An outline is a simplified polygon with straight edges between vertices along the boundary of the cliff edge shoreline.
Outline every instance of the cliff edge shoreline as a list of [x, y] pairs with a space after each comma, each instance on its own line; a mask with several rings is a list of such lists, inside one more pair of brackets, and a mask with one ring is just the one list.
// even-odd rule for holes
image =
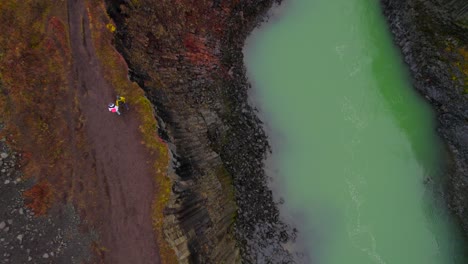
[[412, 0], [408, 1], [396, 0], [381, 0], [382, 9], [395, 42], [401, 52], [402, 56], [410, 71], [414, 87], [430, 104], [435, 112], [437, 123], [437, 132], [445, 147], [445, 167], [443, 173], [443, 194], [449, 208], [456, 216], [464, 231], [465, 237], [468, 237], [468, 94], [468, 2], [459, 0], [446, 1], [432, 0]]
[[247, 92], [250, 86], [247, 81], [242, 51], [246, 37], [266, 16], [267, 12], [276, 1], [271, 0], [255, 1], [177, 1], [142, 0], [138, 1], [107, 1], [107, 9], [117, 26], [115, 45], [129, 65], [131, 79], [139, 84], [153, 104], [159, 119], [159, 135], [170, 147], [173, 160], [173, 170], [169, 173], [172, 181], [171, 195], [164, 209], [163, 229], [166, 241], [172, 248], [180, 263], [293, 263], [293, 255], [283, 246], [294, 239], [295, 230], [280, 220], [279, 212], [268, 187], [263, 163], [269, 148], [267, 138], [255, 111], [247, 102]]
[[[107, 1], [108, 12], [117, 24], [116, 46], [129, 65], [131, 78], [143, 88], [154, 105], [160, 121], [159, 134], [171, 147], [174, 169], [171, 177], [173, 184], [170, 198], [165, 209], [164, 227], [166, 239], [182, 263], [225, 263], [255, 262], [262, 260], [284, 263], [292, 262], [293, 256], [282, 245], [294, 238], [294, 230], [279, 220], [279, 213], [267, 186], [262, 163], [269, 146], [260, 121], [247, 101], [248, 84], [242, 54], [245, 38], [266, 15], [274, 1], [270, 0], [257, 2], [247, 1], [236, 3], [201, 1], [195, 5], [189, 1], [178, 1], [176, 5], [168, 1], [145, 0], [136, 2], [120, 1]], [[410, 70], [415, 88], [435, 109], [437, 120], [437, 131], [446, 146], [447, 162], [444, 177], [445, 199], [468, 235], [468, 132], [467, 71], [468, 67], [467, 26], [468, 4], [455, 0], [446, 3], [436, 0], [380, 0], [390, 29]]]

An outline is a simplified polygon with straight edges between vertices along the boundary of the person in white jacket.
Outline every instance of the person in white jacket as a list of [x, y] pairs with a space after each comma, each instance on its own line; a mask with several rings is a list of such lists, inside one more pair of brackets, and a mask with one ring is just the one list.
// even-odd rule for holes
[[109, 111], [113, 113], [118, 113], [116, 114], [120, 115], [119, 108], [118, 106], [113, 103], [109, 103], [108, 108]]

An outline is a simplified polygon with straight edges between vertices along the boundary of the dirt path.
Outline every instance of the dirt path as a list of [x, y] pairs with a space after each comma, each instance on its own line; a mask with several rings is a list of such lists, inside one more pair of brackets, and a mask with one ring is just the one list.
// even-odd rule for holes
[[103, 255], [104, 263], [160, 263], [157, 246], [152, 227], [151, 206], [155, 188], [151, 168], [152, 161], [145, 148], [141, 143], [141, 138], [138, 128], [138, 118], [134, 113], [130, 112], [122, 116], [118, 116], [107, 111], [107, 104], [115, 99], [115, 93], [113, 89], [104, 79], [92, 42], [88, 18], [84, 4], [84, 0], [68, 0], [68, 19], [73, 60], [73, 81], [78, 94], [82, 113], [85, 119], [84, 126], [85, 132], [92, 150], [86, 159], [94, 163], [94, 168], [97, 179], [87, 181], [86, 178], [80, 180], [86, 189], [86, 182], [97, 182], [96, 189], [102, 191], [97, 201], [86, 201], [92, 203], [97, 203], [96, 209], [85, 211], [86, 219], [93, 219], [92, 224], [100, 233], [101, 246], [105, 248]]

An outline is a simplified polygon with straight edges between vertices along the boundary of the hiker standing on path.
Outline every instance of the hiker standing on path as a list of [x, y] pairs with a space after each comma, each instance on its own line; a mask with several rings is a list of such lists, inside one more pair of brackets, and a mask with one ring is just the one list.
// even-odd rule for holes
[[121, 114], [118, 109], [119, 109], [118, 105], [116, 105], [113, 103], [109, 103], [108, 108], [109, 111], [113, 113], [117, 113], [119, 115]]
[[109, 103], [108, 108], [110, 112], [117, 113], [118, 115], [122, 115], [121, 114], [119, 111], [119, 107], [123, 106], [127, 111], [129, 110], [128, 103], [127, 105], [125, 97], [119, 96], [118, 97], [117, 95], [115, 104], [113, 103]]

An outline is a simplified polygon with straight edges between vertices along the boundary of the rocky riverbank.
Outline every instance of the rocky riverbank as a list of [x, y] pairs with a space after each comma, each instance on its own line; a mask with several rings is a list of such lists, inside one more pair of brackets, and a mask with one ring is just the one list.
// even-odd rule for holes
[[141, 0], [137, 1], [107, 1], [109, 13], [117, 24], [116, 45], [129, 65], [131, 78], [143, 88], [154, 105], [159, 118], [160, 137], [169, 143], [173, 157], [174, 170], [172, 174], [173, 186], [170, 199], [165, 208], [164, 226], [165, 238], [175, 251], [180, 263], [290, 263], [293, 257], [283, 246], [294, 238], [294, 230], [280, 221], [278, 210], [266, 185], [267, 180], [263, 168], [264, 157], [269, 148], [267, 140], [260, 121], [247, 101], [248, 84], [244, 67], [242, 50], [246, 37], [264, 17], [267, 11], [273, 4], [273, 0], [253, 1], [177, 1]]
[[394, 36], [395, 43], [400, 47], [405, 62], [409, 66], [415, 88], [433, 107], [436, 113], [438, 134], [445, 144], [446, 156], [446, 168], [444, 174], [446, 199], [451, 210], [457, 215], [467, 237], [468, 234], [468, 99], [468, 2], [461, 0], [442, 1], [438, 0], [381, 0], [382, 6], [390, 28]]

